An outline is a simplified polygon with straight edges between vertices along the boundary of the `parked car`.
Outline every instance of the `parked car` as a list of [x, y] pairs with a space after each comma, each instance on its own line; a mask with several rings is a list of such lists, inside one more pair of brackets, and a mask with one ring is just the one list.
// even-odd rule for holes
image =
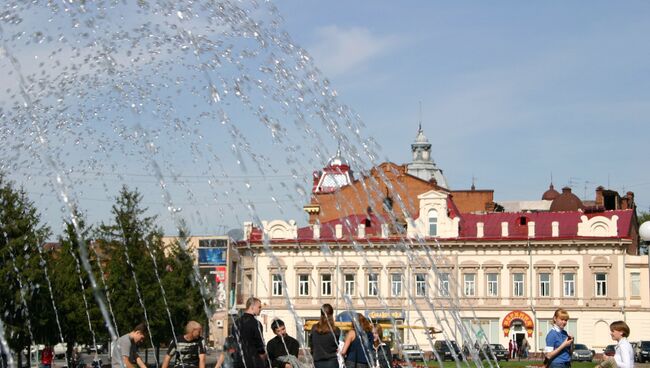
[[637, 352], [637, 357], [636, 357], [639, 362], [645, 362], [650, 361], [650, 341], [648, 340], [643, 340], [638, 343]]
[[397, 356], [398, 356], [400, 360], [417, 361], [424, 361], [424, 353], [422, 349], [417, 345], [403, 345], [399, 348]]
[[452, 352], [452, 347], [457, 357], [461, 357], [461, 351], [459, 347], [455, 341], [451, 340], [437, 340], [434, 344], [434, 348], [435, 350], [442, 360], [454, 360], [454, 355]]
[[590, 362], [593, 360], [595, 353], [596, 352], [590, 349], [584, 344], [575, 344], [573, 350], [572, 357], [572, 361], [586, 361]]
[[615, 349], [616, 345], [607, 345], [603, 351], [604, 355], [607, 356], [614, 356], [615, 354]]
[[509, 351], [501, 344], [487, 344], [482, 347], [484, 352], [491, 360], [493, 355], [498, 360], [502, 360], [509, 361]]
[[67, 348], [67, 344], [65, 343], [59, 343], [53, 346], [53, 351], [56, 359], [61, 359], [65, 357], [66, 352]]
[[88, 354], [96, 353], [101, 354], [106, 353], [106, 348], [104, 344], [98, 342], [94, 347], [92, 343], [90, 344], [84, 345], [83, 350]]

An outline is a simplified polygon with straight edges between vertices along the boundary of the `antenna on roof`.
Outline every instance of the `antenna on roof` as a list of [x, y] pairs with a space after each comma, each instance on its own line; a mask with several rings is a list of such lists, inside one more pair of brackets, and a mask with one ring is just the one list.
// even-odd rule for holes
[[422, 101], [419, 101], [419, 127], [418, 132], [421, 132], [422, 130]]
[[477, 178], [472, 174], [472, 181], [471, 190], [475, 190], [475, 182]]

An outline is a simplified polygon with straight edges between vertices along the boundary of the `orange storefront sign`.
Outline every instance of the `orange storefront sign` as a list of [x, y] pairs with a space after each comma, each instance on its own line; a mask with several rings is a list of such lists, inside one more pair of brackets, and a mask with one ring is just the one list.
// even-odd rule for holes
[[522, 321], [527, 331], [529, 337], [532, 337], [533, 333], [534, 326], [534, 322], [532, 318], [526, 313], [522, 311], [512, 311], [505, 316], [502, 323], [502, 327], [504, 332], [505, 337], [509, 336], [509, 332], [513, 321], [518, 320]]

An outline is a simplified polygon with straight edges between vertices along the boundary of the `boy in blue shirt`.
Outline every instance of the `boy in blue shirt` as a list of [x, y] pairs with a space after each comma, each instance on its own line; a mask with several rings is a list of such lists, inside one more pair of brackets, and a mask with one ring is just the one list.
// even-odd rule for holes
[[569, 335], [564, 329], [568, 323], [569, 315], [567, 311], [561, 308], [555, 311], [553, 318], [553, 324], [552, 328], [548, 333], [546, 337], [545, 356], [545, 366], [551, 368], [566, 368], [571, 366], [571, 346], [573, 342], [573, 337]]

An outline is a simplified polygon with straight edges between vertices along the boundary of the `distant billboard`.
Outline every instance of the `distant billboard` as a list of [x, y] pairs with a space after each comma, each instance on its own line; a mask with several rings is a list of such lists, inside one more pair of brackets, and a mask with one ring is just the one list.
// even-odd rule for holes
[[199, 258], [199, 265], [225, 265], [227, 260], [226, 257], [226, 248], [198, 248]]

